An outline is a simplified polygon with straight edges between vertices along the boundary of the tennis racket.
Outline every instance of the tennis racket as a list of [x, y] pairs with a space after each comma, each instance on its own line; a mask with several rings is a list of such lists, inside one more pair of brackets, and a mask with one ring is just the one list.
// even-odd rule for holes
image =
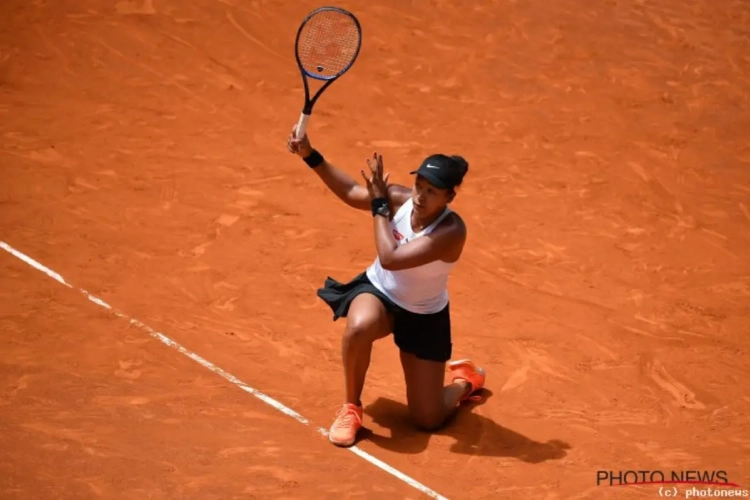
[[[296, 58], [304, 84], [305, 100], [296, 130], [296, 137], [301, 139], [305, 136], [307, 124], [317, 100], [328, 87], [351, 68], [360, 52], [362, 37], [360, 22], [352, 13], [341, 8], [328, 6], [316, 9], [306, 16], [297, 32], [295, 47]], [[325, 82], [311, 99], [309, 78]]]

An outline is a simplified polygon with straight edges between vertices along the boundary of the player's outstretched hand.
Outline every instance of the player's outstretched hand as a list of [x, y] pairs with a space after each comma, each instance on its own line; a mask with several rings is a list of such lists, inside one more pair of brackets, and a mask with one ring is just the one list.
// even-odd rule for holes
[[363, 170], [361, 170], [361, 174], [366, 183], [366, 186], [371, 199], [386, 197], [388, 190], [388, 180], [390, 173], [384, 175], [383, 156], [374, 151], [372, 158], [365, 160], [369, 168], [369, 175]]
[[296, 137], [296, 125], [294, 125], [287, 141], [287, 146], [290, 153], [300, 156], [301, 158], [305, 158], [312, 154], [313, 149], [310, 143], [307, 132], [301, 140]]

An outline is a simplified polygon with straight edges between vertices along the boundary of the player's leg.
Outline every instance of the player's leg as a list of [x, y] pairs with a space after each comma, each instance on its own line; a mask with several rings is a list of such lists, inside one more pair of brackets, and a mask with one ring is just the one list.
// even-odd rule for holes
[[476, 367], [469, 360], [463, 360], [455, 365], [449, 364], [451, 372], [451, 383], [445, 386], [444, 382], [446, 363], [422, 359], [411, 353], [401, 351], [401, 361], [406, 381], [408, 406], [412, 417], [416, 425], [425, 430], [435, 430], [442, 426], [445, 422], [456, 410], [461, 402], [465, 400], [474, 392], [482, 388], [484, 384], [484, 374], [481, 368]]
[[369, 293], [361, 293], [352, 300], [346, 317], [347, 321], [342, 341], [342, 356], [345, 384], [345, 401], [329, 431], [329, 441], [340, 446], [350, 446], [355, 442], [357, 433], [362, 424], [362, 409], [361, 396], [370, 362], [373, 342], [389, 335], [392, 330], [392, 321], [389, 313], [377, 297]]
[[342, 340], [342, 359], [344, 367], [346, 402], [354, 405], [361, 406], [361, 398], [367, 371], [369, 367], [373, 343], [377, 340], [388, 336], [392, 330], [392, 322], [389, 314], [380, 300], [375, 296], [369, 293], [362, 293], [353, 300], [348, 313], [346, 325]]
[[[420, 315], [404, 312], [398, 313], [394, 330], [395, 341], [401, 351], [400, 355], [406, 383], [408, 404], [412, 417], [417, 425], [426, 430], [433, 430], [442, 426], [458, 407], [459, 403], [484, 386], [485, 372], [466, 359], [448, 363], [452, 353], [449, 306], [439, 313], [428, 315]], [[445, 385], [445, 374], [446, 366], [451, 370], [451, 384]]]

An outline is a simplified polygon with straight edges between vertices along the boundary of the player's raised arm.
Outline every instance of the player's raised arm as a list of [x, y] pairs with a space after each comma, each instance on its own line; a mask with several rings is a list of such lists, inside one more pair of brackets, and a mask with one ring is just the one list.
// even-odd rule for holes
[[297, 138], [295, 132], [296, 126], [289, 135], [288, 148], [290, 152], [297, 155], [305, 161], [325, 184], [338, 198], [351, 207], [362, 210], [370, 210], [370, 200], [367, 189], [358, 183], [349, 175], [326, 160], [312, 148], [307, 133], [302, 139]]
[[[294, 126], [288, 140], [288, 148], [290, 152], [297, 155], [305, 161], [325, 184], [338, 198], [351, 207], [361, 210], [371, 211], [371, 200], [366, 187], [358, 183], [348, 174], [323, 158], [311, 145], [307, 134], [301, 139], [297, 139]], [[405, 186], [395, 185], [390, 185], [388, 189], [389, 200], [394, 211], [409, 198], [411, 190]]]

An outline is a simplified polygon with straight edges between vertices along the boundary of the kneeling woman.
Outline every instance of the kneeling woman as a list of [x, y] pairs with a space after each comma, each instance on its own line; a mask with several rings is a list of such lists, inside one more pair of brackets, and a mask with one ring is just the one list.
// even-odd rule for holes
[[[367, 162], [369, 170], [361, 172], [366, 182], [363, 186], [325, 160], [321, 154], [312, 148], [308, 138], [297, 139], [293, 130], [288, 140], [288, 150], [302, 158], [337, 197], [353, 208], [372, 211], [377, 258], [365, 271], [346, 284], [328, 278], [317, 294], [332, 309], [334, 321], [343, 316], [347, 320], [342, 346], [346, 399], [330, 428], [329, 440], [337, 446], [351, 446], [355, 441], [363, 419], [361, 396], [370, 360], [373, 342], [392, 334], [399, 350], [406, 383], [409, 410], [417, 425], [426, 430], [433, 430], [441, 426], [461, 402], [484, 387], [485, 372], [468, 360], [449, 361], [452, 353], [451, 324], [447, 285], [449, 274], [461, 255], [466, 239], [466, 227], [462, 218], [448, 207], [468, 170], [468, 163], [459, 156], [433, 155], [426, 158], [417, 170], [413, 188], [387, 184], [387, 175], [383, 176], [382, 157], [377, 155]], [[452, 384], [444, 386], [446, 366], [451, 372]]]

